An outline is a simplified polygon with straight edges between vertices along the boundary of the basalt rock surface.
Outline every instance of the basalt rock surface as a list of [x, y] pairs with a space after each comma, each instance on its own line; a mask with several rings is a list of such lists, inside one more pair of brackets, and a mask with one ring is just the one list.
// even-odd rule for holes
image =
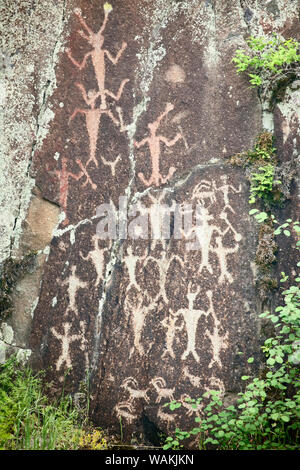
[[[24, 332], [32, 331], [27, 345], [21, 339], [23, 331], [17, 331], [19, 345], [31, 351], [32, 365], [44, 369], [54, 391], [60, 391], [63, 383], [67, 391], [75, 393], [89, 376], [92, 417], [95, 423], [114, 431], [119, 431], [120, 419], [127, 438], [136, 433], [147, 434], [150, 425], [162, 432], [189, 425], [193, 420], [190, 405], [184, 401], [186, 397], [198, 397], [206, 390], [217, 389], [229, 397], [242, 390], [241, 375], [257, 371], [260, 366], [261, 325], [258, 317], [261, 307], [256, 288], [257, 267], [255, 263], [259, 226], [249, 214], [249, 184], [242, 169], [231, 165], [228, 157], [253, 147], [257, 135], [265, 129], [275, 132], [278, 156], [285, 170], [289, 198], [278, 217], [297, 216], [300, 88], [296, 81], [290, 84], [273, 110], [266, 112], [255, 90], [250, 88], [246, 76], [236, 74], [232, 58], [237, 48], [245, 47], [245, 39], [251, 34], [281, 33], [284, 37], [299, 37], [298, 1], [236, 1], [114, 0], [110, 2], [74, 0], [51, 2], [42, 0], [43, 8], [29, 6], [30, 2], [17, 1], [20, 16], [28, 15], [27, 26], [16, 18], [16, 28], [29, 31], [16, 59], [18, 41], [13, 42], [1, 80], [1, 115], [8, 136], [3, 147], [11, 160], [2, 161], [2, 178], [8, 180], [3, 192], [2, 257], [24, 255], [30, 248], [38, 251], [38, 269], [20, 291], [26, 297], [27, 284], [30, 293], [24, 316]], [[190, 228], [184, 231], [181, 209], [187, 206], [192, 215]], [[287, 261], [290, 268], [293, 263], [293, 252], [283, 257], [280, 246], [278, 273]], [[181, 400], [184, 406], [172, 413], [162, 405], [173, 400]], [[16, 123], [8, 109], [7, 94], [15, 95]], [[14, 74], [10, 64], [15, 59], [15, 73], [25, 73], [23, 81], [8, 82]], [[166, 218], [160, 218], [154, 207], [165, 207]], [[0, 337], [1, 357], [5, 357], [5, 338]], [[18, 302], [18, 325], [22, 323], [19, 297]], [[10, 126], [15, 129], [18, 140], [10, 136]], [[253, 364], [246, 363], [249, 356], [256, 358]], [[4, 31], [10, 29], [4, 20]]]

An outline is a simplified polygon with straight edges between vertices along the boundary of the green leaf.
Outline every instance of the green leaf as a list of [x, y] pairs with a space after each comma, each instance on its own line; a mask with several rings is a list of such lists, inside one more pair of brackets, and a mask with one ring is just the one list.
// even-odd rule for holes
[[252, 357], [251, 357], [246, 361], [249, 363], [253, 363], [254, 362], [254, 358]]

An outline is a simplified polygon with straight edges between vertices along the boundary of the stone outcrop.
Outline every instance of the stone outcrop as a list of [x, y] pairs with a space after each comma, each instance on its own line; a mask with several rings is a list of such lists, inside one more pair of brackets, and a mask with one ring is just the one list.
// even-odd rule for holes
[[[24, 278], [16, 291], [16, 313], [5, 327], [6, 336], [15, 331], [20, 347], [30, 349], [33, 365], [45, 369], [54, 389], [59, 390], [64, 382], [67, 390], [74, 394], [88, 375], [90, 381], [92, 417], [97, 424], [118, 431], [121, 418], [127, 437], [136, 431], [145, 433], [150, 423], [163, 433], [192, 420], [189, 406], [185, 402], [184, 412], [169, 413], [162, 405], [174, 399], [183, 401], [186, 396], [197, 397], [206, 390], [219, 388], [225, 396], [241, 391], [241, 374], [259, 369], [260, 324], [258, 317], [260, 306], [255, 285], [256, 273], [255, 258], [259, 227], [249, 215], [249, 185], [242, 170], [229, 164], [229, 157], [252, 147], [256, 137], [263, 129], [274, 130], [280, 160], [287, 163], [287, 179], [293, 163], [290, 198], [281, 215], [297, 215], [298, 179], [296, 169], [299, 145], [299, 87], [296, 80], [289, 85], [282, 100], [271, 110], [266, 108], [243, 75], [237, 75], [232, 60], [235, 49], [245, 46], [245, 38], [251, 34], [279, 33], [286, 37], [299, 35], [297, 1], [243, 1], [115, 0], [110, 3], [66, 0], [57, 4], [43, 0], [33, 12], [27, 4], [24, 15], [30, 18], [27, 41], [9, 41], [13, 50], [3, 49], [7, 70], [0, 81], [7, 159], [1, 159], [1, 176], [5, 181], [1, 246], [4, 260], [7, 256], [22, 256], [29, 250], [38, 250], [38, 261], [35, 272]], [[189, 230], [183, 230], [183, 209], [187, 203], [191, 216]], [[27, 300], [22, 318], [20, 297]], [[164, 206], [164, 218], [153, 209]], [[256, 358], [251, 366], [246, 360], [250, 355]], [[45, 39], [40, 37], [39, 28], [44, 30]], [[13, 104], [9, 105], [10, 95], [15, 95]], [[14, 59], [18, 46], [20, 59]]]

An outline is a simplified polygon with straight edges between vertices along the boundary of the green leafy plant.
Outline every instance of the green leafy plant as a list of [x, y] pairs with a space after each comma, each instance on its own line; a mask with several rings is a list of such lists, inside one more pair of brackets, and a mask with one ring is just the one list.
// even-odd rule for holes
[[258, 198], [266, 201], [271, 200], [274, 188], [274, 184], [281, 184], [281, 181], [275, 179], [274, 175], [275, 171], [274, 166], [270, 163], [266, 164], [266, 165], [258, 167], [258, 171], [251, 174], [250, 196], [249, 201], [250, 204], [254, 204]]
[[254, 204], [259, 200], [269, 207], [275, 204], [281, 203], [284, 198], [283, 192], [281, 191], [280, 187], [282, 183], [278, 178], [279, 169], [277, 163], [276, 149], [273, 143], [273, 135], [269, 132], [263, 132], [257, 137], [254, 149], [242, 152], [231, 157], [230, 162], [233, 164], [246, 168], [246, 175], [250, 183], [250, 190], [249, 203]]
[[282, 80], [293, 79], [299, 74], [299, 63], [300, 59], [299, 50], [299, 42], [294, 39], [284, 40], [274, 33], [272, 37], [263, 36], [259, 37], [250, 37], [246, 40], [247, 44], [247, 49], [238, 49], [235, 54], [232, 60], [235, 64], [238, 74], [243, 72], [247, 73], [251, 87], [259, 87], [263, 99], [265, 99], [269, 91], [276, 89]]
[[[299, 449], [300, 417], [300, 380], [299, 375], [300, 353], [300, 292], [299, 283], [300, 279], [299, 274], [290, 286], [282, 291], [282, 303], [272, 312], [265, 312], [260, 315], [263, 321], [273, 324], [274, 334], [266, 339], [262, 347], [262, 352], [265, 358], [265, 365], [258, 376], [251, 378], [251, 371], [240, 378], [247, 383], [244, 391], [239, 393], [235, 403], [225, 408], [220, 391], [211, 391], [204, 394], [197, 400], [197, 404], [202, 403], [201, 415], [195, 418], [196, 426], [188, 431], [183, 431], [177, 428], [173, 436], [168, 437], [164, 449], [170, 448], [197, 434], [200, 450], [212, 447], [223, 449], [259, 450], [264, 449]], [[260, 224], [270, 217], [273, 223], [278, 225], [275, 231], [276, 235], [282, 235], [290, 237], [293, 230], [298, 240], [295, 246], [300, 249], [300, 231], [299, 222], [294, 222], [290, 219], [280, 226], [274, 216], [252, 208], [250, 212]], [[281, 283], [287, 282], [289, 278], [285, 273], [281, 273]], [[171, 410], [175, 409], [176, 401], [166, 404]], [[251, 356], [247, 361], [250, 367], [256, 360]], [[296, 264], [300, 268], [300, 261]]]
[[31, 369], [18, 363], [15, 357], [11, 357], [4, 364], [0, 365], [0, 449], [13, 450], [55, 450], [59, 449], [72, 450], [83, 448], [96, 449], [101, 450], [107, 447], [107, 442], [101, 430], [86, 431], [83, 427], [79, 411], [74, 405], [70, 396], [62, 396], [54, 401], [50, 401], [43, 392], [42, 379], [42, 373], [34, 374]]

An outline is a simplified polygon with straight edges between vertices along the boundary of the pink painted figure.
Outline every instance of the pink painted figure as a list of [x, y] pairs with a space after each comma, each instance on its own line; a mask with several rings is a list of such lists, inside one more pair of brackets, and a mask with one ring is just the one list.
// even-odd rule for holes
[[[60, 180], [60, 196], [59, 201], [60, 205], [65, 213], [66, 215], [69, 186], [69, 179], [72, 178], [76, 180], [78, 180], [83, 176], [83, 172], [82, 171], [78, 174], [76, 175], [72, 173], [67, 170], [67, 164], [68, 160], [65, 156], [62, 159], [62, 166], [61, 170], [57, 170], [53, 173], [57, 174]], [[69, 222], [68, 218], [66, 218], [63, 222], [64, 226], [68, 224]]]
[[165, 137], [160, 135], [156, 135], [156, 133], [162, 120], [174, 107], [171, 103], [167, 103], [165, 110], [157, 119], [155, 122], [147, 124], [150, 131], [150, 135], [146, 138], [139, 142], [135, 141], [134, 145], [138, 148], [148, 144], [152, 163], [152, 172], [151, 177], [147, 180], [142, 173], [139, 173], [138, 176], [143, 183], [147, 186], [154, 184], [156, 186], [163, 184], [169, 180], [172, 176], [176, 170], [173, 166], [170, 168], [167, 176], [163, 177], [160, 173], [159, 163], [160, 159], [160, 142], [163, 142], [168, 148], [174, 145], [178, 140], [182, 138], [182, 133], [177, 133], [175, 137], [170, 141]]
[[[76, 82], [76, 86], [80, 89], [84, 100], [87, 105], [91, 109], [82, 109], [76, 108], [70, 118], [72, 120], [80, 113], [85, 115], [86, 125], [87, 131], [89, 136], [90, 150], [90, 157], [86, 165], [87, 167], [92, 160], [98, 168], [98, 162], [96, 158], [96, 152], [97, 142], [100, 124], [101, 114], [107, 114], [118, 127], [121, 123], [116, 119], [111, 111], [107, 109], [96, 108], [95, 105], [97, 98], [101, 95], [101, 91], [89, 90], [87, 94], [82, 84]], [[118, 94], [114, 97], [117, 101], [119, 100], [123, 91], [124, 86], [128, 80], [124, 80], [121, 85]]]
[[[116, 65], [127, 45], [124, 41], [121, 48], [114, 58], [107, 49], [103, 49], [104, 37], [103, 33], [107, 23], [109, 13], [112, 8], [104, 8], [104, 21], [99, 31], [95, 33], [90, 29], [83, 18], [80, 10], [76, 8], [75, 12], [85, 32], [80, 29], [79, 34], [92, 46], [92, 50], [85, 54], [82, 62], [80, 63], [75, 60], [71, 54], [70, 49], [66, 49], [66, 53], [73, 64], [81, 70], [85, 67], [88, 57], [91, 57], [99, 89], [99, 96], [101, 96], [101, 109], [107, 109], [106, 100], [106, 95], [109, 95], [117, 101], [117, 97], [120, 91], [115, 95], [105, 88], [105, 77], [106, 73], [105, 64], [105, 54], [111, 62]], [[120, 88], [123, 87], [127, 80], [123, 80]]]

